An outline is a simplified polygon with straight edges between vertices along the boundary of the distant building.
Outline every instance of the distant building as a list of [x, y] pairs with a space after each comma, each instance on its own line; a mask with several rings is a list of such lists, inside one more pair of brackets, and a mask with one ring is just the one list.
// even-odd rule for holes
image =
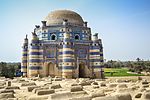
[[100, 78], [104, 77], [102, 68], [103, 66], [103, 49], [101, 39], [98, 39], [98, 33], [97, 33], [92, 36], [91, 34], [91, 30], [92, 29], [87, 26], [87, 22], [84, 22], [81, 16], [75, 12], [67, 10], [59, 10], [51, 12], [47, 17], [46, 17], [44, 21], [42, 21], [42, 26], [40, 26], [36, 25], [33, 33], [32, 34], [32, 38], [30, 44], [28, 41], [27, 35], [24, 41], [23, 47], [22, 58], [22, 62], [21, 71], [25, 77], [40, 76], [50, 76], [52, 77], [57, 76], [65, 78], [87, 78], [85, 77], [94, 78]]

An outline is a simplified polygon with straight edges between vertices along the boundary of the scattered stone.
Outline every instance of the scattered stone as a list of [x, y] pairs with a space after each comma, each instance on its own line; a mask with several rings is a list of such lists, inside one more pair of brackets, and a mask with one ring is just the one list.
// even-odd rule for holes
[[112, 96], [98, 97], [91, 100], [132, 100], [132, 98], [130, 94], [118, 94], [116, 95]]
[[[114, 77], [104, 80], [105, 81], [100, 80], [84, 78], [74, 79], [63, 79], [62, 81], [56, 80], [55, 82], [54, 79], [59, 79], [58, 77], [54, 78], [53, 79], [53, 81], [51, 81], [52, 78], [42, 77], [44, 78], [39, 78], [34, 82], [32, 78], [23, 78], [23, 80], [20, 79], [22, 78], [6, 79], [0, 80], [0, 100], [132, 100], [131, 97], [132, 95], [133, 100], [150, 100], [150, 85], [149, 87], [150, 78], [146, 76], [142, 76], [142, 78], [147, 80], [145, 80], [139, 81], [133, 77], [118, 78], [114, 78]], [[120, 79], [120, 83], [115, 82], [116, 79]], [[128, 81], [130, 80], [137, 80], [135, 81]], [[8, 83], [11, 82], [11, 85]]]
[[91, 85], [98, 85], [98, 83], [96, 82], [92, 82]]
[[14, 93], [14, 90], [10, 89], [4, 89], [6, 90], [1, 90], [0, 93]]
[[73, 86], [70, 88], [70, 92], [72, 92], [83, 91], [83, 87], [81, 86]]
[[60, 84], [53, 84], [52, 86], [51, 84], [51, 89], [57, 89], [62, 88]]
[[147, 81], [147, 80], [143, 81], [142, 82], [143, 85], [148, 84], [149, 84]]
[[79, 85], [83, 86], [90, 85], [91, 85], [91, 83], [87, 81], [81, 81], [83, 82], [79, 82]]
[[42, 90], [49, 89], [49, 87], [41, 87], [43, 88], [40, 87], [39, 88], [35, 88], [31, 91], [34, 93], [37, 93], [38, 90]]
[[115, 90], [111, 88], [110, 88], [106, 88], [105, 87], [104, 92], [111, 92]]
[[143, 93], [137, 93], [135, 96], [135, 98], [141, 98], [142, 94]]
[[55, 92], [53, 89], [47, 89], [45, 90], [39, 90], [36, 92], [38, 96], [39, 95], [44, 95], [51, 94]]
[[128, 93], [125, 93], [121, 94], [117, 94], [116, 96], [118, 100], [132, 100], [132, 98], [130, 94]]
[[106, 87], [106, 84], [104, 83], [100, 83], [101, 88], [102, 87]]
[[11, 86], [11, 81], [7, 81], [6, 84], [6, 86]]
[[37, 85], [33, 82], [29, 83], [30, 82], [25, 82], [20, 85], [22, 86], [30, 86]]
[[145, 88], [148, 88], [149, 86], [150, 85], [146, 84], [141, 87]]
[[9, 86], [4, 89], [21, 89], [17, 86]]
[[32, 92], [33, 89], [38, 88], [40, 87], [38, 86], [30, 86], [26, 89], [28, 89], [28, 92]]
[[94, 90], [95, 89], [100, 87], [97, 85], [93, 85]]
[[78, 86], [80, 84], [76, 84], [75, 83], [71, 84], [71, 86]]

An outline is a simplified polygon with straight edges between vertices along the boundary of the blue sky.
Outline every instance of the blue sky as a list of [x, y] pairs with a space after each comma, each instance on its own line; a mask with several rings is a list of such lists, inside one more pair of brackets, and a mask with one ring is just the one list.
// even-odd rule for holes
[[85, 21], [88, 21], [88, 26], [92, 28], [92, 33], [98, 32], [100, 38], [102, 38], [104, 50], [104, 55], [105, 59], [110, 60], [110, 59], [127, 61], [128, 60], [134, 60], [138, 57], [142, 59], [146, 60], [150, 59], [150, 0], [0, 0], [0, 61], [6, 61], [10, 62], [21, 61], [21, 48], [25, 34], [31, 35], [32, 30], [33, 32], [34, 25], [41, 25], [41, 20], [43, 20], [48, 13], [54, 10], [62, 9], [66, 9], [75, 11], [81, 15]]

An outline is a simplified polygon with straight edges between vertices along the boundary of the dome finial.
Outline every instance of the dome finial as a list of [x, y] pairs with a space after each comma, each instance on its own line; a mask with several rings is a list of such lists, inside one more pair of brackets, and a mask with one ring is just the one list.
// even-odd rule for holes
[[26, 33], [25, 40], [28, 40], [27, 36], [28, 36]]
[[33, 36], [37, 36], [35, 32], [31, 32]]
[[68, 19], [63, 19], [63, 25], [67, 25], [68, 23]]
[[26, 38], [27, 40], [27, 36], [28, 36], [26, 33]]
[[41, 21], [42, 23], [42, 27], [46, 27], [46, 22], [48, 21]]

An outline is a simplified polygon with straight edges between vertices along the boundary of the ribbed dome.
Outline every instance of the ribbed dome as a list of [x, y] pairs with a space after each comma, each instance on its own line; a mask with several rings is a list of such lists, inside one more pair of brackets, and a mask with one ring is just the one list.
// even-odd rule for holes
[[54, 11], [48, 14], [48, 15], [45, 19], [46, 22], [47, 20], [47, 26], [54, 25], [58, 25], [62, 24], [64, 19], [67, 19], [69, 24], [81, 25], [82, 27], [83, 23], [83, 20], [81, 16], [75, 12], [68, 10], [57, 10], [55, 11]]

